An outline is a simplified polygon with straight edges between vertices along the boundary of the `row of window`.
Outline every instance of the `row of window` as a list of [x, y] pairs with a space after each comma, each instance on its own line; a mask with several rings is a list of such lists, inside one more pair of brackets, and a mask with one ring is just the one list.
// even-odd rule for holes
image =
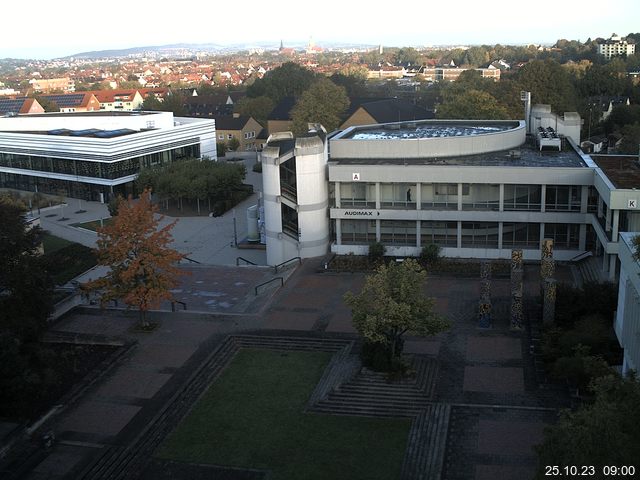
[[[462, 184], [460, 190], [462, 210], [500, 210], [500, 184]], [[503, 188], [504, 199], [503, 210], [541, 211], [542, 185], [523, 185], [505, 184]], [[420, 208], [458, 209], [459, 193], [459, 184], [435, 183], [433, 184], [420, 184]], [[582, 196], [582, 185], [546, 185], [545, 211], [580, 211]], [[398, 184], [380, 184], [380, 208], [405, 209], [415, 209], [417, 205], [416, 184], [400, 183]], [[340, 208], [376, 208], [376, 183], [340, 183]], [[597, 195], [594, 189], [590, 187], [588, 203], [591, 212], [597, 207]], [[336, 205], [334, 197], [331, 204]]]
[[[255, 131], [250, 131], [252, 132], [245, 132], [244, 135], [244, 139], [251, 139], [256, 137]], [[219, 134], [218, 136], [218, 140], [225, 140], [225, 135], [223, 134]], [[234, 134], [227, 134], [227, 139], [230, 140], [234, 138]]]
[[[461, 248], [498, 248], [500, 231], [498, 222], [460, 222]], [[539, 248], [540, 240], [540, 223], [515, 223], [503, 222], [502, 227], [502, 248]], [[415, 221], [393, 220], [380, 220], [380, 241], [386, 245], [403, 246], [416, 246], [418, 233]], [[443, 222], [421, 221], [419, 233], [422, 246], [431, 243], [444, 247], [458, 247], [458, 222], [454, 221]], [[341, 220], [341, 243], [361, 245], [377, 241], [375, 220]], [[579, 245], [579, 224], [562, 224], [544, 223], [544, 238], [553, 238], [556, 249], [577, 249]]]
[[66, 159], [50, 157], [31, 156], [5, 153], [0, 153], [0, 167], [5, 167], [36, 171], [106, 179], [114, 179], [138, 173], [141, 168], [170, 163], [177, 160], [188, 158], [197, 158], [201, 155], [199, 145], [193, 145], [156, 153], [108, 163]]

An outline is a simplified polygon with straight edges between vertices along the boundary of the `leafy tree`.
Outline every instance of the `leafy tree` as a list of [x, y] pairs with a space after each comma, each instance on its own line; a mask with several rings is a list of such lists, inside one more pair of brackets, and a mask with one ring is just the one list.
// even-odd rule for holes
[[118, 214], [110, 225], [98, 229], [97, 252], [100, 265], [110, 267], [110, 271], [103, 277], [84, 284], [86, 290], [99, 292], [102, 305], [112, 300], [121, 300], [129, 306], [138, 307], [142, 327], [149, 327], [146, 317], [147, 311], [159, 305], [161, 301], [174, 298], [170, 290], [177, 286], [179, 277], [182, 273], [176, 265], [184, 256], [168, 246], [172, 242], [171, 231], [177, 221], [175, 221], [159, 229], [160, 218], [156, 215], [157, 207], [151, 203], [151, 193], [146, 189], [135, 203], [131, 198], [122, 201], [118, 209]]
[[45, 261], [39, 253], [43, 232], [38, 226], [30, 227], [24, 217], [27, 208], [6, 196], [0, 196], [0, 268], [0, 335], [7, 335], [20, 345], [37, 340], [46, 325], [47, 319], [52, 310], [52, 294], [53, 284], [47, 272]]
[[594, 466], [596, 472], [602, 472], [605, 465], [633, 465], [638, 469], [637, 460], [640, 454], [640, 430], [636, 427], [640, 422], [640, 383], [634, 377], [622, 378], [613, 372], [592, 382], [591, 390], [595, 395], [595, 402], [583, 406], [574, 412], [564, 410], [558, 423], [546, 429], [543, 442], [537, 449], [539, 466], [536, 478], [541, 479], [545, 478], [545, 465], [587, 465]]
[[344, 88], [336, 85], [328, 79], [324, 78], [311, 85], [292, 109], [293, 130], [296, 134], [307, 133], [307, 123], [319, 123], [323, 125], [328, 132], [333, 131], [339, 126], [343, 115], [349, 105], [349, 101]]
[[150, 94], [143, 101], [141, 105], [141, 109], [147, 111], [161, 111], [162, 109], [163, 102], [154, 95]]
[[40, 96], [36, 96], [34, 97], [43, 108], [45, 112], [59, 112], [60, 108], [57, 103], [53, 100], [47, 97]]
[[634, 155], [638, 154], [640, 147], [640, 123], [636, 122], [636, 123], [627, 125], [623, 128], [621, 132], [623, 136], [621, 144], [619, 149], [620, 153], [624, 153]]
[[390, 359], [399, 358], [402, 352], [402, 336], [406, 333], [426, 336], [434, 335], [447, 329], [449, 325], [447, 321], [434, 312], [434, 300], [424, 296], [423, 290], [426, 277], [426, 273], [414, 259], [406, 259], [402, 263], [392, 262], [380, 265], [374, 274], [367, 276], [362, 291], [356, 295], [348, 291], [344, 297], [345, 302], [352, 310], [353, 325], [367, 341], [386, 346]]
[[267, 72], [262, 79], [256, 80], [251, 86], [247, 88], [247, 96], [252, 97], [267, 96], [276, 104], [283, 98], [289, 96], [298, 97], [310, 87], [313, 82], [317, 79], [317, 75], [313, 72], [293, 62], [285, 62], [281, 66]]
[[475, 90], [468, 90], [463, 93], [439, 105], [436, 111], [438, 118], [449, 119], [508, 119], [509, 115], [504, 107], [501, 106], [495, 98], [486, 92]]
[[253, 97], [255, 98], [246, 97], [241, 98], [235, 105], [234, 110], [242, 115], [251, 116], [263, 126], [267, 124], [267, 118], [275, 106], [273, 100], [266, 96]]
[[233, 137], [229, 140], [228, 145], [228, 149], [231, 151], [235, 151], [239, 148], [240, 144], [239, 140], [235, 137]]
[[577, 106], [577, 101], [575, 88], [571, 81], [569, 74], [557, 61], [548, 59], [546, 60], [534, 60], [525, 65], [519, 72], [517, 76], [517, 81], [523, 90], [532, 92], [532, 99], [533, 103], [549, 104], [554, 112], [563, 113], [569, 111], [575, 111]]
[[336, 85], [344, 87], [347, 93], [348, 97], [367, 97], [366, 78], [366, 74], [363, 78], [361, 75], [355, 74], [335, 73], [328, 78]]

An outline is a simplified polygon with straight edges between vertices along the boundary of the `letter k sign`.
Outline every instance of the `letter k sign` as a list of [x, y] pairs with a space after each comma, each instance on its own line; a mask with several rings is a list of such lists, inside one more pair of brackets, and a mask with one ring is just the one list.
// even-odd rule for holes
[[628, 208], [633, 208], [633, 209], [637, 208], [637, 200], [635, 199], [628, 199]]

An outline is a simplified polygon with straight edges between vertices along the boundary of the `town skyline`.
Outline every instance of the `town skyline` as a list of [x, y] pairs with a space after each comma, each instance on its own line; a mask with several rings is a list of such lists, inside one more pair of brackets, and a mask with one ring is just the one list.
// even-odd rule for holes
[[[282, 41], [286, 44], [305, 44], [312, 37], [318, 45], [331, 44], [383, 45], [389, 47], [416, 47], [450, 45], [495, 45], [552, 44], [561, 39], [585, 41], [589, 38], [608, 38], [613, 32], [623, 36], [637, 30], [634, 20], [640, 16], [640, 4], [629, 0], [620, 1], [617, 9], [604, 12], [597, 1], [571, 1], [554, 4], [552, 9], [541, 7], [530, 8], [519, 2], [484, 1], [479, 9], [478, 3], [465, 0], [458, 3], [453, 14], [448, 5], [428, 5], [411, 0], [405, 3], [403, 8], [381, 12], [378, 8], [327, 0], [320, 9], [302, 11], [299, 5], [291, 0], [279, 0], [274, 8], [264, 9], [256, 0], [249, 0], [243, 4], [243, 12], [254, 12], [249, 15], [228, 13], [229, 19], [220, 19], [220, 11], [212, 11], [211, 6], [200, 0], [193, 2], [188, 9], [150, 11], [147, 5], [130, 4], [121, 14], [107, 17], [98, 24], [82, 20], [87, 11], [77, 0], [71, 0], [65, 10], [44, 2], [35, 2], [39, 13], [30, 20], [29, 35], [25, 35], [24, 26], [16, 22], [8, 24], [0, 34], [0, 58], [47, 59], [66, 57], [84, 52], [177, 44], [207, 44], [251, 46], [278, 45]], [[66, 24], [74, 26], [66, 30]]]

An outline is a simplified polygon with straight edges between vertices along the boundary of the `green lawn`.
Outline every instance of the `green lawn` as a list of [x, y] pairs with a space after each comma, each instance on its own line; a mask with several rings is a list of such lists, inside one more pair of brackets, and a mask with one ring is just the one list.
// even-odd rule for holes
[[93, 267], [97, 264], [97, 259], [92, 249], [83, 245], [66, 240], [49, 234], [45, 234], [43, 239], [44, 255], [46, 266], [56, 285], [62, 285]]
[[48, 254], [54, 252], [70, 245], [73, 243], [65, 239], [49, 234], [45, 234], [43, 237], [43, 246], [45, 254]]
[[407, 419], [373, 418], [323, 415], [302, 413], [305, 405], [331, 356], [323, 352], [280, 352], [247, 349], [240, 351], [219, 379], [211, 386], [188, 416], [163, 444], [158, 453], [159, 457], [178, 461], [272, 470], [274, 480], [321, 480], [342, 478], [367, 480], [399, 478], [411, 420]]
[[[72, 224], [73, 227], [78, 227], [90, 230], [95, 231], [102, 226], [100, 220], [94, 220], [96, 221], [92, 221], [83, 223]], [[103, 224], [104, 226], [108, 225], [112, 222], [112, 218], [111, 217], [109, 218], [103, 219]]]

